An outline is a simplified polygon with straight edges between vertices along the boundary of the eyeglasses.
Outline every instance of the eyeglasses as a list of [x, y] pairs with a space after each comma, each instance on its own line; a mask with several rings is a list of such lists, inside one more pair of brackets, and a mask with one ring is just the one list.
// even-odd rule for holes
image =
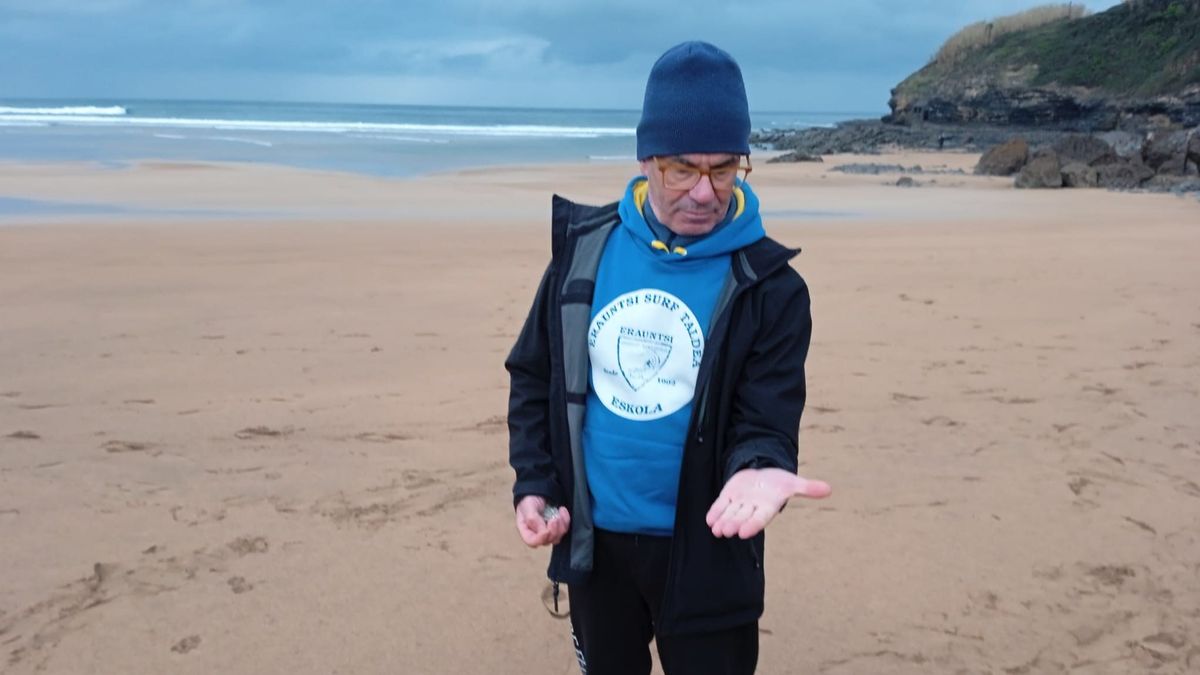
[[[749, 156], [740, 156], [731, 160], [710, 168], [702, 168], [671, 158], [655, 157], [656, 165], [662, 175], [664, 187], [673, 190], [690, 190], [696, 186], [703, 176], [708, 176], [714, 189], [720, 191], [728, 191], [733, 188], [739, 171], [744, 171], [743, 181], [747, 178], [752, 169]], [[743, 166], [739, 163], [742, 159], [746, 162]]]

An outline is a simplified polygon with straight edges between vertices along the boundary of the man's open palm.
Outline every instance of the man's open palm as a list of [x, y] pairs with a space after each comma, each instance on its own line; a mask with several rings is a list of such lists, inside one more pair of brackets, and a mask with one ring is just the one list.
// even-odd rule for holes
[[815, 499], [827, 497], [831, 492], [830, 484], [817, 480], [809, 480], [785, 470], [774, 468], [759, 469], [743, 469], [732, 476], [706, 515], [706, 521], [716, 537], [736, 537], [747, 539], [761, 532], [791, 497], [797, 496]]

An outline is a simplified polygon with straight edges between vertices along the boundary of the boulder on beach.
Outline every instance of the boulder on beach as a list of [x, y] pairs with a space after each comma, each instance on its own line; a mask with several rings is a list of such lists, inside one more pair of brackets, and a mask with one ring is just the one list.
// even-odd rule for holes
[[1063, 164], [1079, 163], [1089, 166], [1095, 166], [1099, 164], [1110, 163], [1118, 159], [1117, 154], [1112, 145], [1097, 137], [1084, 134], [1069, 134], [1060, 139], [1053, 145], [1053, 149]]
[[1130, 161], [1103, 165], [1096, 167], [1099, 187], [1112, 189], [1132, 189], [1137, 188], [1155, 175], [1153, 171], [1140, 162]]
[[1170, 193], [1178, 195], [1200, 192], [1200, 178], [1157, 174], [1141, 184], [1140, 189], [1155, 192]]
[[1151, 132], [1142, 152], [1142, 157], [1146, 166], [1158, 174], [1178, 176], [1184, 175], [1188, 158], [1190, 144], [1192, 133], [1185, 130], [1164, 131]]
[[975, 175], [1009, 176], [1019, 172], [1029, 159], [1029, 145], [1022, 137], [1017, 137], [991, 148], [984, 153], [977, 164], [974, 171]]
[[1021, 170], [1015, 180], [1015, 187], [1031, 189], [1056, 188], [1061, 188], [1063, 184], [1062, 168], [1057, 154], [1052, 151], [1045, 151], [1034, 156]]
[[1061, 170], [1063, 187], [1072, 188], [1094, 188], [1099, 186], [1098, 173], [1096, 169], [1082, 162], [1072, 162], [1063, 166]]

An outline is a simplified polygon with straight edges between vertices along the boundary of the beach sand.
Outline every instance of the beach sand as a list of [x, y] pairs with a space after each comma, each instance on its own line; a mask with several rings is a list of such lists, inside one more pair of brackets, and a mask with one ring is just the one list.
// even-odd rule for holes
[[[596, 204], [617, 198], [634, 167], [618, 164], [495, 168], [397, 180], [263, 166], [148, 162], [126, 166], [0, 164], [0, 197], [111, 206], [122, 214], [9, 216], [0, 222], [0, 670], [6, 673], [577, 673], [567, 623], [549, 616], [540, 600], [548, 551], [524, 548], [513, 529], [505, 418], [508, 380], [502, 366], [548, 256], [548, 214], [551, 191]], [[867, 158], [831, 157], [823, 164], [757, 165], [753, 177], [770, 234], [805, 251], [793, 262], [812, 288], [814, 329], [801, 442], [802, 473], [832, 482], [835, 494], [825, 502], [794, 503], [770, 527], [760, 673], [1184, 673], [1200, 664], [1200, 201], [1165, 195], [1011, 189], [1011, 180], [945, 173], [915, 176], [920, 188], [895, 187], [897, 177], [831, 173], [835, 164], [867, 160], [969, 170], [974, 155], [910, 154]]]

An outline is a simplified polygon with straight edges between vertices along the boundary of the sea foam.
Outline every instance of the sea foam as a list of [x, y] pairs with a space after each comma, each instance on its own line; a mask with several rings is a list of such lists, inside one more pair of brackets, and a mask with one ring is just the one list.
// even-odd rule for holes
[[[433, 124], [410, 123], [289, 121], [147, 117], [138, 117], [115, 113], [91, 114], [80, 112], [42, 112], [32, 113], [27, 109], [0, 108], [0, 121], [51, 123], [65, 125], [92, 126], [124, 126], [205, 129], [227, 131], [264, 131], [332, 133], [392, 133], [427, 134], [441, 136], [473, 136], [541, 138], [591, 138], [633, 136], [636, 129], [629, 127], [599, 127], [513, 124], [505, 125]], [[20, 112], [4, 113], [6, 109]]]
[[55, 107], [12, 107], [0, 106], [0, 115], [33, 115], [72, 116], [123, 116], [128, 113], [125, 108], [118, 106], [77, 106]]

